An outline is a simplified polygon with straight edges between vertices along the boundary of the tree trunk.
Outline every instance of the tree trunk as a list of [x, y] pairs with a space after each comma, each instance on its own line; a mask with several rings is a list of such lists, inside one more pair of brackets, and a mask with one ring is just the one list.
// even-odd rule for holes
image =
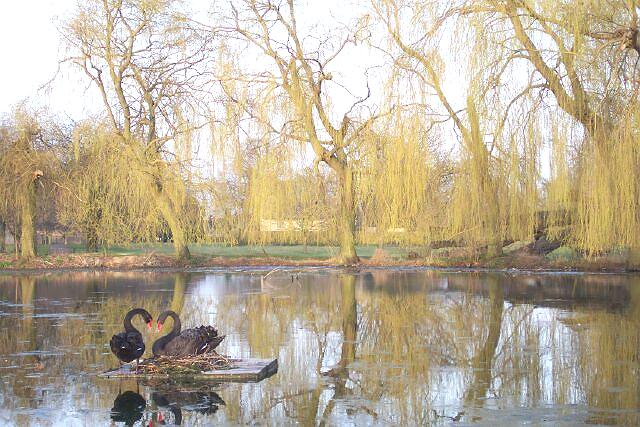
[[486, 256], [489, 258], [494, 258], [502, 255], [502, 240], [500, 228], [500, 217], [498, 199], [493, 181], [490, 177], [488, 177], [491, 185], [488, 187], [489, 191], [488, 197], [489, 201], [487, 208], [487, 221], [489, 225], [489, 229], [490, 235], [488, 240]]
[[0, 218], [0, 252], [4, 253], [6, 250], [6, 242], [5, 244], [6, 236], [6, 224], [4, 220]]
[[34, 180], [29, 182], [22, 197], [21, 204], [21, 236], [20, 240], [21, 244], [21, 258], [26, 259], [37, 256], [36, 245], [35, 214], [36, 212], [36, 181]]
[[176, 259], [181, 260], [185, 260], [191, 257], [187, 244], [184, 228], [179, 219], [175, 208], [171, 200], [159, 185], [154, 185], [155, 193], [155, 199], [159, 210], [166, 221], [171, 231], [173, 238], [174, 251]]
[[14, 246], [14, 253], [16, 257], [19, 257], [20, 251], [20, 229], [18, 226], [19, 222], [17, 218], [18, 217], [14, 217], [14, 227], [11, 231], [13, 236]]
[[340, 250], [338, 261], [340, 264], [347, 265], [356, 264], [359, 260], [355, 248], [355, 207], [353, 181], [353, 172], [349, 167], [345, 167], [339, 174], [340, 182], [340, 208], [338, 221]]
[[97, 252], [98, 248], [98, 239], [96, 231], [94, 227], [90, 226], [88, 226], [86, 230], [86, 234], [85, 236], [86, 242], [87, 252]]
[[85, 229], [85, 235], [87, 250], [89, 252], [97, 252], [99, 246], [100, 240], [98, 236], [98, 227], [102, 218], [102, 209], [100, 208], [97, 193], [101, 190], [97, 189], [91, 189], [89, 195], [89, 206], [88, 217]]

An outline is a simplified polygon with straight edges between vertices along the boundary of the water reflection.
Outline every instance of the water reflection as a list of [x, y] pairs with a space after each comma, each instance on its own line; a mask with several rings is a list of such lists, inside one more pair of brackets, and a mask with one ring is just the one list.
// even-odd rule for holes
[[[633, 276], [593, 275], [549, 275], [373, 270], [355, 274], [335, 271], [277, 272], [263, 280], [264, 272], [229, 273], [71, 273], [30, 276], [0, 276], [0, 424], [19, 425], [39, 424], [160, 424], [207, 425], [215, 423], [308, 424], [399, 424], [523, 422], [618, 424], [640, 424], [640, 278]], [[279, 374], [258, 384], [186, 384], [100, 380], [94, 374], [118, 365], [107, 344], [111, 335], [121, 329], [124, 312], [139, 305], [155, 315], [168, 308], [180, 312], [186, 328], [200, 324], [215, 324], [228, 335], [219, 351], [238, 357], [279, 357]], [[149, 350], [156, 337], [139, 323]]]
[[142, 425], [183, 425], [183, 412], [198, 414], [208, 416], [215, 414], [221, 406], [226, 404], [217, 392], [212, 390], [216, 385], [197, 384], [185, 385], [169, 382], [169, 383], [144, 386], [137, 385], [136, 391], [131, 390], [119, 391], [113, 402], [113, 406], [110, 412], [111, 420], [131, 427], [137, 422], [142, 420]]
[[[151, 398], [155, 406], [160, 409], [169, 411], [173, 416], [173, 423], [179, 425], [182, 423], [182, 411], [189, 411], [204, 415], [212, 415], [216, 413], [220, 407], [225, 405], [224, 401], [215, 391], [209, 390], [204, 390], [202, 386], [197, 388], [193, 387], [184, 389], [168, 389], [164, 387], [152, 392]], [[159, 420], [166, 419], [163, 415]]]
[[111, 411], [111, 420], [118, 422], [121, 422], [128, 426], [133, 426], [134, 423], [142, 419], [146, 406], [146, 400], [137, 392], [127, 390], [123, 393], [119, 393], [115, 399]]

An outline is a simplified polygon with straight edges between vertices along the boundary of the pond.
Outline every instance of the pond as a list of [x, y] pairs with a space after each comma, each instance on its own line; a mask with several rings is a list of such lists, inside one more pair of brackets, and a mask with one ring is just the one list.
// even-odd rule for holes
[[[261, 424], [488, 425], [549, 424], [640, 425], [640, 277], [631, 275], [539, 274], [397, 269], [369, 269], [356, 272], [325, 269], [279, 270], [262, 279], [268, 270], [234, 270], [186, 272], [76, 272], [0, 276], [0, 425], [159, 425]], [[214, 323], [227, 336], [218, 351], [234, 357], [279, 358], [279, 373], [257, 384], [222, 384], [98, 378], [97, 374], [119, 364], [107, 345], [111, 335], [122, 330], [122, 315], [135, 306], [146, 307], [154, 316], [168, 307], [180, 312], [184, 327]], [[148, 351], [157, 335], [148, 331], [138, 317], [134, 322], [144, 333]]]

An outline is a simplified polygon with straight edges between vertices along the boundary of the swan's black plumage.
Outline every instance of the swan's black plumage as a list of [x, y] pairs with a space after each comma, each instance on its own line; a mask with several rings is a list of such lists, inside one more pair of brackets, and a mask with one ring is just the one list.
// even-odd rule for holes
[[144, 309], [140, 308], [136, 308], [127, 313], [124, 320], [124, 325], [125, 331], [112, 336], [110, 343], [111, 350], [116, 356], [120, 360], [126, 363], [139, 359], [143, 355], [145, 350], [145, 346], [142, 335], [131, 323], [132, 318], [137, 315], [141, 315], [151, 329], [152, 316]]
[[225, 335], [219, 335], [217, 329], [212, 326], [201, 326], [181, 331], [181, 323], [178, 315], [174, 312], [169, 310], [162, 313], [157, 319], [159, 331], [167, 317], [172, 317], [174, 322], [172, 331], [167, 335], [155, 341], [152, 348], [154, 356], [158, 356], [162, 355], [176, 357], [197, 355], [212, 351], [224, 340]]
[[144, 354], [145, 346], [142, 336], [139, 332], [123, 332], [113, 336], [110, 342], [111, 350], [121, 361], [127, 363], [140, 358]]

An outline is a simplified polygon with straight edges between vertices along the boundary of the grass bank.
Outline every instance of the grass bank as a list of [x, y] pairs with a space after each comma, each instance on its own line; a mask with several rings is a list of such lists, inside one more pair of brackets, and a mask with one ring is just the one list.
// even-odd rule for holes
[[[330, 246], [275, 245], [257, 246], [230, 246], [206, 244], [190, 245], [192, 259], [182, 262], [176, 261], [172, 256], [173, 249], [171, 245], [158, 243], [120, 247], [111, 247], [99, 252], [87, 252], [83, 246], [39, 247], [40, 256], [27, 261], [18, 259], [14, 254], [0, 253], [0, 270], [9, 271], [71, 269], [94, 269], [117, 270], [142, 269], [249, 266], [335, 266], [333, 259], [338, 253], [338, 248]], [[505, 246], [503, 256], [487, 259], [468, 248], [457, 247], [433, 249], [425, 247], [371, 246], [357, 246], [357, 252], [363, 266], [418, 266], [532, 270], [551, 271], [608, 271], [615, 272], [628, 271], [624, 254], [611, 254], [599, 257], [586, 257], [571, 248], [562, 247], [545, 254], [535, 253], [525, 244]]]

